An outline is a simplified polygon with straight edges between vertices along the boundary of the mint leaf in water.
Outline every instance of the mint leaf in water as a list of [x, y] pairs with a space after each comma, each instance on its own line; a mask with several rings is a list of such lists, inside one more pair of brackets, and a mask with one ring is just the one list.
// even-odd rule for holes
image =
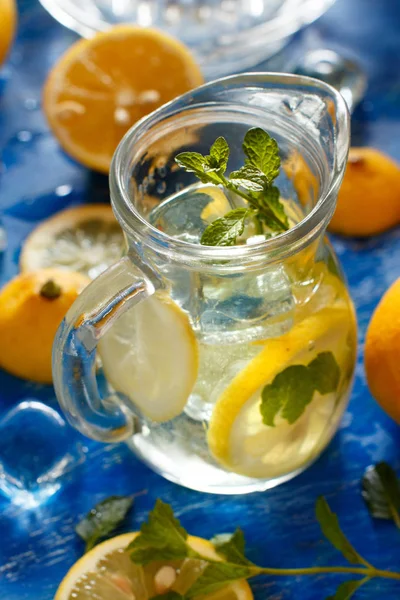
[[78, 524], [75, 529], [76, 533], [86, 542], [85, 553], [93, 548], [98, 541], [108, 536], [122, 523], [133, 504], [133, 498], [121, 496], [112, 496], [97, 504]]
[[247, 565], [251, 564], [245, 556], [245, 540], [243, 532], [239, 527], [233, 534], [223, 534], [215, 537], [211, 540], [217, 552], [225, 558], [229, 562]]
[[140, 533], [131, 543], [128, 547], [132, 561], [137, 564], [144, 565], [158, 560], [165, 561], [190, 557], [198, 557], [197, 553], [194, 552], [187, 543], [187, 539], [188, 535], [186, 531], [174, 516], [171, 506], [158, 499], [154, 508], [149, 514], [148, 521], [141, 526]]
[[267, 132], [260, 128], [252, 128], [246, 133], [243, 144], [243, 150], [247, 158], [246, 164], [250, 164], [258, 168], [267, 178], [269, 185], [279, 175], [280, 163], [279, 149], [277, 143]]
[[246, 208], [238, 208], [229, 212], [223, 217], [218, 218], [214, 221], [205, 229], [201, 238], [201, 244], [208, 246], [231, 246], [236, 244], [237, 237], [243, 233], [246, 219], [252, 214], [252, 211]]
[[390, 465], [384, 462], [380, 462], [373, 466], [369, 467], [364, 474], [362, 481], [362, 495], [372, 516], [381, 519], [392, 519], [400, 529], [400, 488], [399, 481], [395, 472]]
[[230, 152], [228, 144], [223, 136], [217, 138], [211, 147], [209, 156], [206, 157], [209, 168], [217, 170], [221, 172], [221, 173], [225, 173], [226, 170]]
[[342, 531], [336, 514], [332, 512], [325, 498], [319, 497], [316, 504], [316, 516], [323, 534], [337, 550], [341, 552], [348, 561], [353, 564], [368, 564], [359, 554], [355, 549]]
[[314, 386], [307, 367], [302, 365], [292, 365], [285, 369], [276, 376], [271, 384], [265, 386], [262, 392], [262, 400], [260, 408], [264, 424], [270, 426], [274, 426], [274, 419], [279, 412], [282, 412], [282, 417], [288, 420], [289, 423], [294, 423], [304, 411], [306, 406], [311, 402], [314, 391]]
[[337, 388], [340, 377], [340, 370], [334, 357], [331, 352], [320, 353], [308, 366], [302, 365], [291, 365], [275, 376], [274, 380], [262, 389], [260, 410], [265, 426], [275, 426], [274, 420], [278, 413], [292, 425], [303, 413], [305, 409], [312, 399], [316, 391], [322, 394], [333, 392]]
[[308, 366], [309, 370], [313, 380], [315, 388], [322, 395], [334, 392], [338, 386], [340, 378], [340, 369], [332, 353], [330, 352], [321, 352]]

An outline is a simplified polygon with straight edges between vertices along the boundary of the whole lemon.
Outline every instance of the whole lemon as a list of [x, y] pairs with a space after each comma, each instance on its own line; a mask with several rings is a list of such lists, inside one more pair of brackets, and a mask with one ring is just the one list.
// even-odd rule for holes
[[51, 362], [53, 341], [58, 327], [70, 307], [80, 292], [90, 281], [85, 275], [61, 269], [48, 268], [18, 275], [7, 284], [0, 292], [0, 367], [19, 377], [43, 383], [52, 383], [52, 369]]
[[329, 231], [349, 236], [366, 237], [378, 234], [400, 224], [400, 168], [393, 160], [378, 150], [368, 147], [350, 148], [349, 158], [343, 182], [338, 195], [337, 207], [329, 226]]
[[16, 21], [16, 8], [14, 0], [0, 0], [0, 65], [5, 59], [14, 36]]
[[400, 277], [389, 289], [382, 298], [373, 315], [366, 334], [365, 355], [365, 366], [368, 384], [372, 394], [383, 409], [396, 421], [400, 424]]

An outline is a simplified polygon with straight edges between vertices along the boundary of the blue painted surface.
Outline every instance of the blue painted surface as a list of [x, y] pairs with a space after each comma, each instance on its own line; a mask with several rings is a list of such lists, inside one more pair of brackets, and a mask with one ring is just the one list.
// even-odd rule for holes
[[[317, 495], [324, 494], [340, 517], [345, 531], [371, 562], [382, 568], [399, 568], [400, 534], [391, 523], [371, 521], [360, 497], [359, 477], [370, 463], [386, 459], [399, 469], [400, 434], [397, 426], [387, 418], [372, 399], [366, 386], [362, 357], [365, 329], [372, 312], [383, 292], [400, 274], [400, 233], [399, 229], [365, 242], [335, 238], [334, 243], [346, 271], [357, 310], [360, 327], [359, 358], [353, 395], [339, 432], [328, 449], [313, 467], [293, 481], [269, 492], [242, 497], [216, 497], [189, 491], [165, 481], [136, 460], [124, 445], [104, 446], [87, 440], [70, 430], [71, 446], [80, 445], [83, 457], [67, 475], [61, 490], [39, 508], [27, 511], [0, 497], [0, 598], [6, 600], [50, 600], [67, 569], [82, 554], [82, 545], [74, 534], [74, 523], [98, 501], [108, 495], [138, 493], [135, 509], [125, 529], [136, 529], [158, 496], [170, 502], [190, 532], [208, 537], [241, 524], [247, 536], [250, 557], [268, 566], [301, 566], [341, 562], [340, 556], [322, 539], [314, 518], [313, 506]], [[0, 203], [10, 243], [0, 265], [0, 284], [17, 272], [17, 263], [22, 241], [38, 221], [71, 204], [109, 199], [105, 177], [90, 173], [67, 158], [49, 132], [40, 108], [41, 86], [49, 68], [76, 37], [54, 22], [34, 0], [23, 0], [20, 4], [20, 21], [18, 37], [8, 62], [0, 71], [0, 144], [1, 160]], [[325, 43], [346, 52], [361, 62], [369, 77], [369, 88], [365, 99], [353, 117], [353, 144], [367, 144], [379, 147], [400, 161], [400, 5], [392, 0], [338, 0], [337, 4], [319, 21], [293, 42], [291, 50]], [[337, 580], [332, 577], [306, 578], [255, 581], [255, 598], [319, 600], [333, 592]], [[29, 384], [0, 372], [0, 417], [23, 400], [34, 399], [56, 408], [52, 388]], [[357, 598], [400, 599], [400, 585], [376, 581], [361, 591]]]

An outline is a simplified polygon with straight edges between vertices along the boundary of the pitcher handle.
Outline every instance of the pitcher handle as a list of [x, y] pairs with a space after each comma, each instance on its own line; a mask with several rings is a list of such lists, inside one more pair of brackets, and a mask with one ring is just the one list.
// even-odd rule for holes
[[59, 328], [53, 346], [53, 377], [56, 396], [69, 422], [84, 435], [103, 442], [118, 442], [128, 438], [134, 431], [134, 417], [117, 393], [104, 397], [100, 394], [96, 378], [96, 349], [100, 339], [109, 329], [117, 318], [139, 302], [149, 297], [155, 290], [153, 285], [131, 261], [128, 257], [124, 257], [88, 285], [71, 307]]

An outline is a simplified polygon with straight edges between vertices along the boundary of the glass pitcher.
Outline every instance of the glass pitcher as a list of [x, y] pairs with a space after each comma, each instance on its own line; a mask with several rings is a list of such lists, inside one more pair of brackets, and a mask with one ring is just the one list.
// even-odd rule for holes
[[[54, 346], [54, 380], [57, 397], [70, 423], [87, 436], [105, 442], [125, 441], [142, 460], [169, 480], [203, 492], [242, 493], [267, 489], [293, 477], [315, 460], [333, 437], [350, 395], [356, 352], [356, 326], [354, 312], [338, 262], [324, 233], [332, 215], [346, 163], [349, 140], [348, 112], [343, 99], [333, 88], [317, 80], [293, 75], [253, 73], [229, 77], [205, 85], [167, 104], [135, 125], [120, 143], [113, 160], [110, 177], [111, 200], [114, 212], [126, 235], [129, 250], [122, 259], [91, 283], [75, 302], [60, 327]], [[199, 239], [206, 226], [235, 203], [217, 187], [201, 185], [192, 173], [182, 171], [173, 159], [183, 149], [207, 154], [212, 142], [222, 134], [230, 146], [229, 169], [237, 169], [243, 162], [242, 140], [247, 130], [254, 126], [267, 130], [279, 143], [282, 165], [277, 184], [293, 219], [293, 227], [284, 233], [263, 241], [255, 235], [246, 244], [227, 247], [199, 245]]]

